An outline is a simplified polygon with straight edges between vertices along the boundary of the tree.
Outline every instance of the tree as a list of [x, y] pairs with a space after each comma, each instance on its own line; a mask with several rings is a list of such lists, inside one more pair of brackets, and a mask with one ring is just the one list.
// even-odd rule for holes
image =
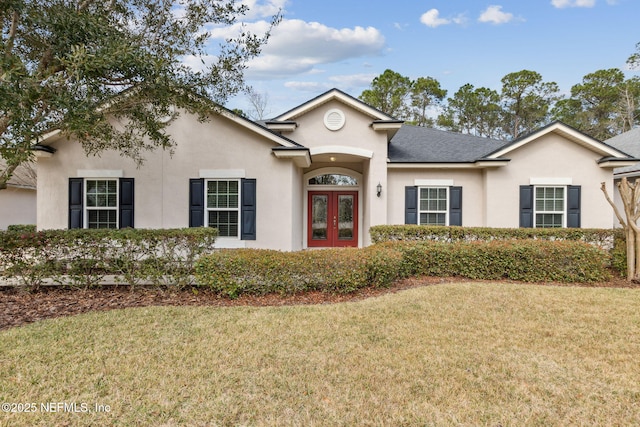
[[616, 104], [616, 124], [615, 128], [621, 133], [632, 129], [640, 120], [640, 77], [633, 77], [619, 85], [619, 98]]
[[640, 42], [638, 42], [635, 46], [636, 52], [631, 55], [630, 56], [627, 60], [627, 63], [631, 69], [639, 69], [640, 67]]
[[530, 132], [546, 124], [548, 120], [551, 107], [558, 98], [559, 88], [555, 82], [543, 82], [540, 74], [534, 71], [524, 70], [508, 74], [502, 78], [502, 88], [501, 95], [504, 112], [504, 120], [503, 131], [514, 139], [525, 133]]
[[420, 77], [412, 83], [410, 94], [411, 104], [414, 122], [419, 126], [433, 125], [433, 120], [427, 117], [427, 110], [431, 107], [439, 105], [446, 95], [447, 91], [441, 88], [440, 83], [435, 79], [431, 77]]
[[437, 122], [439, 126], [445, 129], [457, 132], [461, 132], [483, 137], [496, 138], [500, 137], [501, 131], [500, 123], [502, 111], [500, 104], [499, 106], [500, 96], [496, 91], [484, 87], [476, 88], [470, 84], [465, 84], [455, 93], [453, 97], [448, 99], [448, 104], [445, 108], [443, 113], [438, 116]]
[[599, 70], [584, 76], [581, 84], [572, 85], [570, 98], [557, 103], [552, 112], [553, 117], [571, 125], [597, 139], [605, 140], [613, 136], [631, 129], [639, 122], [640, 114], [640, 78], [634, 77], [626, 80], [622, 71], [616, 68], [604, 70]]
[[[206, 30], [209, 25], [230, 26], [247, 11], [247, 7], [234, 0], [57, 0], [3, 0], [0, 4], [2, 44], [0, 51], [0, 154], [6, 165], [0, 172], [0, 189], [4, 188], [16, 167], [32, 158], [31, 146], [51, 130], [58, 130], [67, 136], [75, 136], [89, 156], [111, 148], [142, 163], [145, 150], [157, 148], [170, 149], [175, 143], [165, 130], [167, 125], [162, 119], [174, 108], [198, 114], [203, 121], [215, 104], [221, 104], [244, 87], [243, 71], [248, 60], [258, 55], [270, 33], [258, 35], [244, 32], [215, 47], [210, 46], [210, 33]], [[184, 63], [191, 58], [201, 62], [202, 70], [196, 70]], [[272, 26], [277, 24], [279, 16], [274, 16]]]
[[624, 217], [621, 213], [618, 208], [609, 196], [605, 182], [601, 183], [601, 187], [606, 199], [613, 209], [615, 214], [625, 233], [626, 239], [627, 279], [627, 280], [640, 282], [640, 227], [636, 224], [640, 216], [640, 183], [637, 179], [632, 183], [624, 176], [618, 184], [617, 184], [623, 205], [624, 211]]
[[412, 86], [412, 80], [387, 68], [380, 76], [374, 78], [370, 88], [363, 91], [359, 98], [364, 102], [390, 116], [400, 119], [408, 119], [408, 114], [406, 102]]
[[267, 93], [261, 93], [256, 91], [250, 87], [247, 91], [248, 100], [253, 108], [248, 116], [253, 120], [263, 120], [267, 112], [267, 106], [269, 97]]

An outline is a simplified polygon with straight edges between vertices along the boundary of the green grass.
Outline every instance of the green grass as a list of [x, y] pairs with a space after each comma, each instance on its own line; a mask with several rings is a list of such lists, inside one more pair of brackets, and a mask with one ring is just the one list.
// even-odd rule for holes
[[507, 284], [465, 283], [418, 288], [360, 302], [331, 305], [260, 308], [159, 307], [119, 310], [51, 320], [0, 332], [0, 402], [43, 402], [63, 402], [110, 405], [109, 413], [0, 413], [0, 425], [22, 426], [43, 425], [203, 425], [298, 426], [411, 425], [484, 425], [488, 426], [555, 425], [640, 425], [640, 291], [633, 289], [576, 288]]

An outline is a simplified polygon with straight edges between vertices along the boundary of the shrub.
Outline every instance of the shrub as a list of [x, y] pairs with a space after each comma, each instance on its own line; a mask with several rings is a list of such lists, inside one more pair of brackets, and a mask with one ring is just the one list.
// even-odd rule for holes
[[31, 233], [36, 232], [36, 225], [34, 224], [19, 224], [17, 225], [10, 225], [7, 227], [7, 231], [12, 232]]
[[603, 281], [609, 278], [608, 270], [609, 256], [605, 251], [585, 243], [573, 241], [513, 240], [466, 242], [462, 241], [451, 243], [427, 241], [415, 242], [389, 242], [364, 248], [329, 249], [293, 252], [248, 249], [224, 250], [203, 257], [196, 263], [196, 277], [199, 285], [206, 286], [221, 294], [235, 298], [243, 294], [261, 295], [271, 293], [289, 294], [312, 290], [340, 293], [348, 293], [367, 286], [381, 287], [388, 286], [399, 278], [417, 275], [438, 276], [461, 276], [473, 279], [507, 279], [532, 282], [538, 281], [580, 282]]
[[370, 228], [371, 238], [374, 243], [378, 243], [390, 241], [442, 241], [447, 242], [468, 241], [483, 241], [524, 239], [547, 240], [554, 241], [559, 240], [582, 241], [603, 249], [609, 250], [613, 248], [616, 237], [620, 234], [620, 230], [608, 229], [554, 228], [505, 228], [442, 226], [400, 225], [378, 225]]
[[295, 252], [282, 252], [271, 250], [241, 249], [235, 250], [223, 250], [201, 258], [196, 265], [197, 282], [227, 296], [236, 297], [242, 294], [265, 294], [270, 293], [291, 294], [304, 291], [313, 290], [341, 293], [351, 292], [367, 286], [383, 287], [388, 286], [403, 275], [403, 254], [392, 246], [379, 245], [362, 249], [352, 248], [311, 250]]
[[34, 232], [7, 231], [0, 234], [0, 276], [16, 278], [20, 284], [36, 287], [41, 285], [46, 278], [58, 283], [85, 287], [97, 284], [107, 275], [113, 276], [116, 284], [136, 284], [146, 280], [156, 284], [174, 284], [181, 286], [193, 283], [194, 263], [203, 254], [212, 252], [217, 230], [209, 228], [191, 228], [158, 230], [138, 229], [108, 230], [53, 230]]
[[607, 252], [585, 243], [570, 241], [505, 240], [489, 242], [463, 242], [447, 243], [426, 241], [402, 244], [404, 256], [404, 262], [411, 274], [437, 276], [461, 276], [473, 279], [485, 279], [489, 280], [506, 279], [529, 282], [542, 281], [575, 282], [588, 282], [609, 280], [610, 276], [607, 267], [611, 261]]

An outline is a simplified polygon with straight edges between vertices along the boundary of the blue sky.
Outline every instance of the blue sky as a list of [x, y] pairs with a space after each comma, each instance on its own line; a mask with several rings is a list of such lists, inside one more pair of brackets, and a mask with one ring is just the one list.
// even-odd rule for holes
[[[464, 83], [500, 90], [502, 76], [525, 69], [539, 72], [545, 81], [555, 81], [567, 95], [572, 85], [580, 83], [585, 75], [600, 69], [620, 68], [630, 76], [640, 74], [626, 69], [626, 60], [635, 50], [636, 43], [640, 42], [640, 0], [430, 0], [420, 1], [394, 0], [243, 0], [251, 9], [244, 20], [245, 28], [259, 32], [267, 28], [268, 16], [281, 8], [284, 19], [274, 31], [261, 56], [250, 63], [246, 75], [248, 83], [267, 97], [267, 116], [275, 116], [335, 86], [356, 97], [387, 68], [411, 78], [430, 76], [438, 80], [451, 97]], [[252, 110], [243, 96], [230, 100], [228, 107]], [[214, 39], [229, 35], [232, 28], [211, 29]]]

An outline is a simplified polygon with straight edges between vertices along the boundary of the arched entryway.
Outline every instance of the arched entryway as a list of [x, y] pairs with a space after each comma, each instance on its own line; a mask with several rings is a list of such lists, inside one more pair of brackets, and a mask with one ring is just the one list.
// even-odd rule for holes
[[323, 168], [305, 174], [306, 200], [306, 216], [305, 220], [306, 230], [306, 247], [356, 247], [360, 245], [361, 202], [360, 193], [362, 175], [349, 169], [343, 168]]

